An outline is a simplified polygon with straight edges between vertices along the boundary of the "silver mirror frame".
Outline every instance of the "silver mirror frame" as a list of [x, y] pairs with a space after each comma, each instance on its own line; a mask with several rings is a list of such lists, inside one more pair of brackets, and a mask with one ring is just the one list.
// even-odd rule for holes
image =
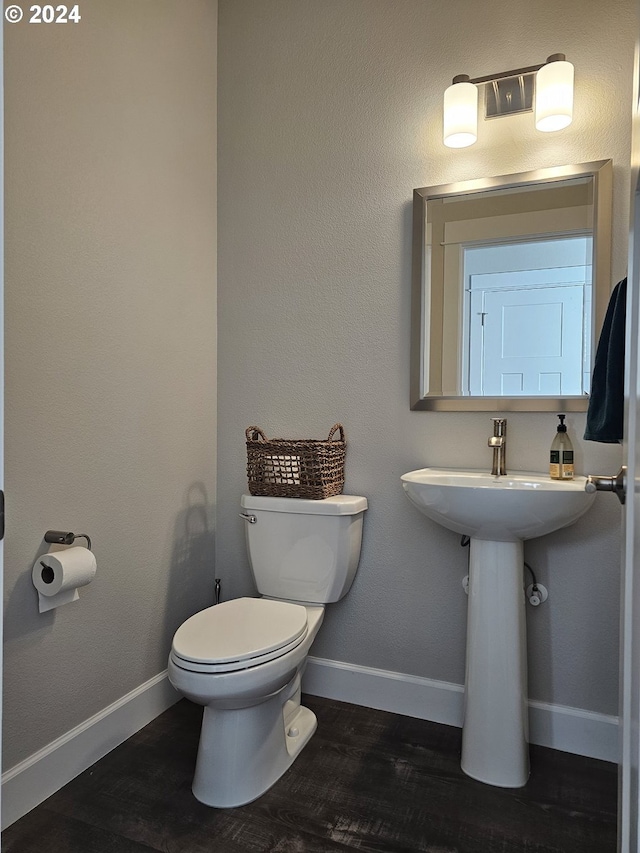
[[423, 305], [425, 274], [425, 240], [428, 199], [489, 190], [555, 182], [564, 179], [592, 177], [594, 184], [594, 216], [593, 267], [594, 273], [593, 354], [606, 311], [611, 290], [612, 192], [613, 172], [611, 159], [580, 164], [542, 169], [528, 172], [415, 189], [413, 195], [412, 295], [411, 302], [411, 367], [410, 386], [412, 410], [443, 411], [506, 411], [536, 412], [559, 411], [578, 412], [588, 410], [588, 396], [564, 397], [508, 397], [442, 396], [437, 390], [443, 386], [441, 377], [430, 375], [429, 386], [433, 391], [423, 394], [422, 383], [423, 341], [426, 335], [423, 325], [425, 314]]

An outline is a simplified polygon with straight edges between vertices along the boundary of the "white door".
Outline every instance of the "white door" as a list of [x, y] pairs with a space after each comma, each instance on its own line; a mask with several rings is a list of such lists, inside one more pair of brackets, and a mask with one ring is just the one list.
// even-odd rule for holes
[[[4, 303], [4, 176], [4, 95], [3, 38], [3, 17], [0, 15], [0, 602], [3, 598], [3, 547], [4, 529], [4, 362], [4, 313], [3, 309]], [[0, 732], [2, 721], [2, 644], [0, 644]], [[3, 618], [3, 608], [0, 606], [0, 637], [2, 636]], [[0, 747], [0, 767], [2, 757]], [[0, 813], [1, 811], [1, 795], [0, 797]]]
[[[471, 310], [473, 316], [480, 315], [482, 320], [483, 342], [480, 358], [470, 358], [470, 393], [492, 396], [544, 395], [551, 396], [581, 395], [582, 391], [583, 371], [583, 344], [584, 282], [577, 285], [506, 288], [479, 291], [472, 295]], [[473, 296], [477, 296], [482, 303], [479, 311], [475, 309]], [[475, 380], [478, 371], [481, 389]]]
[[465, 393], [475, 396], [580, 396], [589, 391], [591, 363], [592, 237], [575, 235], [552, 240], [533, 239], [522, 242], [492, 243], [463, 247], [463, 269], [464, 287], [463, 314], [464, 338], [467, 343], [462, 360], [462, 385]]
[[627, 472], [626, 502], [624, 508], [623, 588], [621, 632], [621, 691], [622, 757], [620, 773], [618, 847], [620, 853], [638, 853], [640, 846], [639, 798], [640, 736], [640, 499], [638, 492], [640, 485], [640, 371], [638, 362], [640, 325], [640, 118], [638, 111], [638, 58], [640, 54], [638, 45], [636, 50], [632, 147], [632, 181], [627, 310], [625, 384], [626, 409], [624, 455]]

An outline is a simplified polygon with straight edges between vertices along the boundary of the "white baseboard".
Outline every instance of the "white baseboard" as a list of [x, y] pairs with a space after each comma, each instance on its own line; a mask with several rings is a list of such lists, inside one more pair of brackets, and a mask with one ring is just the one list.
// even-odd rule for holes
[[[169, 683], [164, 671], [2, 774], [2, 830], [9, 826], [146, 725], [181, 698]], [[464, 688], [460, 685], [404, 674], [313, 657], [309, 657], [303, 680], [303, 691], [315, 695], [459, 727], [462, 723]], [[619, 757], [618, 718], [574, 708], [529, 701], [530, 739], [532, 743], [617, 763]]]
[[181, 698], [170, 684], [165, 670], [7, 771], [2, 776], [2, 829], [6, 828], [142, 728]]
[[[462, 727], [464, 688], [460, 685], [394, 672], [318, 658], [309, 656], [301, 688], [310, 694], [445, 724]], [[617, 717], [558, 705], [529, 701], [530, 743], [612, 762], [619, 761], [619, 722]]]

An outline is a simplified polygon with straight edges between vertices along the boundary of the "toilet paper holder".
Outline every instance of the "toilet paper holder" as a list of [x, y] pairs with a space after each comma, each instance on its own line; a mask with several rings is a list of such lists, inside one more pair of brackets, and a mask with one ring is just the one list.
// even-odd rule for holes
[[70, 547], [51, 551], [36, 557], [31, 572], [32, 582], [38, 593], [38, 607], [40, 614], [79, 599], [78, 588], [85, 586], [94, 579], [97, 567], [95, 555], [91, 549], [91, 541], [89, 535], [63, 531], [47, 530], [43, 540], [52, 545], [72, 546], [76, 539], [86, 539], [87, 547]]
[[91, 551], [91, 541], [88, 535], [84, 534], [75, 534], [71, 532], [67, 532], [54, 530], [47, 530], [44, 536], [44, 541], [51, 544], [68, 545], [73, 545], [77, 538], [84, 538], [87, 542], [87, 549]]

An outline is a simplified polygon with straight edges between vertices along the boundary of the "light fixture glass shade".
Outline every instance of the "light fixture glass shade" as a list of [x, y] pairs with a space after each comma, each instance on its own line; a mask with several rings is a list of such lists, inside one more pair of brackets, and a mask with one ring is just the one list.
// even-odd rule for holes
[[447, 88], [444, 94], [444, 144], [449, 147], [456, 148], [468, 147], [477, 141], [478, 88], [473, 84], [468, 82], [458, 82]]
[[552, 61], [542, 66], [538, 71], [536, 76], [535, 121], [536, 128], [541, 131], [548, 132], [560, 130], [568, 126], [572, 122], [573, 110], [574, 67], [569, 61]]

